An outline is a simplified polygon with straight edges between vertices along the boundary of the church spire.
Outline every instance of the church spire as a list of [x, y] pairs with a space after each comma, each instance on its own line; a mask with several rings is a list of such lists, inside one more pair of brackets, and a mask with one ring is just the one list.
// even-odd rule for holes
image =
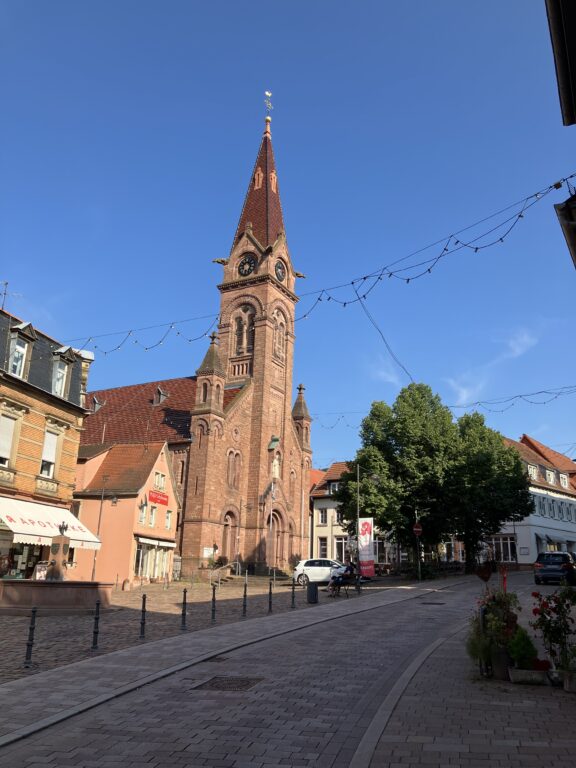
[[232, 247], [233, 249], [243, 234], [251, 227], [252, 233], [263, 248], [267, 248], [275, 242], [279, 234], [284, 231], [284, 225], [270, 130], [271, 117], [267, 115], [265, 119], [265, 128], [254, 169], [246, 196]]

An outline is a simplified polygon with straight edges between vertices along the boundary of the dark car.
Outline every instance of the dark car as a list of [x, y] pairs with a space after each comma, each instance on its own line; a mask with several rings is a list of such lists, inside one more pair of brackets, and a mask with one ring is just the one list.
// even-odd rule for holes
[[533, 567], [534, 571], [534, 580], [536, 584], [546, 584], [554, 581], [559, 582], [564, 581], [572, 585], [576, 584], [576, 562], [573, 554], [568, 552], [545, 552], [539, 554]]

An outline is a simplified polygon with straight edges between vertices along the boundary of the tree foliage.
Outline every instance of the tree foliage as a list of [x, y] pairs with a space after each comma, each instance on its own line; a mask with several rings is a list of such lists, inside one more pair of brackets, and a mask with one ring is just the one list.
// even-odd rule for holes
[[[480, 413], [467, 414], [455, 423], [450, 411], [427, 385], [411, 384], [400, 392], [392, 407], [383, 402], [374, 402], [361, 427], [362, 446], [343, 478], [337, 497], [350, 531], [354, 532], [357, 508], [362, 516], [373, 516], [377, 527], [390, 533], [394, 540], [407, 546], [414, 543], [412, 528], [417, 518], [422, 523], [424, 544], [435, 545], [454, 535], [461, 537], [465, 544], [468, 562], [474, 563], [483, 538], [498, 531], [506, 521], [521, 519], [532, 511], [527, 478], [518, 455], [514, 450], [506, 447], [501, 436], [486, 426]], [[359, 466], [360, 485], [356, 483]]]

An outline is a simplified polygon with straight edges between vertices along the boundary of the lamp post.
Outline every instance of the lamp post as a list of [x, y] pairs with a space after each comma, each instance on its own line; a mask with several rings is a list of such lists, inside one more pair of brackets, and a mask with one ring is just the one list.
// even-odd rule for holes
[[[101, 522], [102, 518], [104, 497], [106, 485], [107, 480], [109, 479], [109, 475], [103, 475], [101, 492], [100, 499], [98, 522], [97, 527], [97, 532], [96, 534], [99, 539], [100, 534]], [[97, 554], [98, 550], [94, 550], [93, 568], [92, 569], [91, 581], [95, 581], [96, 568], [97, 560]]]

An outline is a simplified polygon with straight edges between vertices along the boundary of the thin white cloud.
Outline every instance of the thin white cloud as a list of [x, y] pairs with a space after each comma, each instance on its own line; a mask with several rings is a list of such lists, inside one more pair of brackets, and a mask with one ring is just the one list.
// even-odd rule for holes
[[399, 388], [402, 386], [402, 382], [398, 373], [387, 360], [382, 357], [380, 357], [372, 371], [374, 378], [393, 385]]
[[507, 341], [508, 352], [505, 357], [512, 358], [517, 358], [523, 355], [536, 345], [539, 340], [533, 333], [526, 329], [520, 329], [511, 335], [511, 336]]
[[450, 405], [462, 406], [477, 401], [481, 394], [485, 384], [484, 380], [477, 379], [473, 382], [465, 381], [470, 375], [464, 374], [457, 378], [447, 378], [446, 381], [453, 390], [455, 395], [455, 401]]

